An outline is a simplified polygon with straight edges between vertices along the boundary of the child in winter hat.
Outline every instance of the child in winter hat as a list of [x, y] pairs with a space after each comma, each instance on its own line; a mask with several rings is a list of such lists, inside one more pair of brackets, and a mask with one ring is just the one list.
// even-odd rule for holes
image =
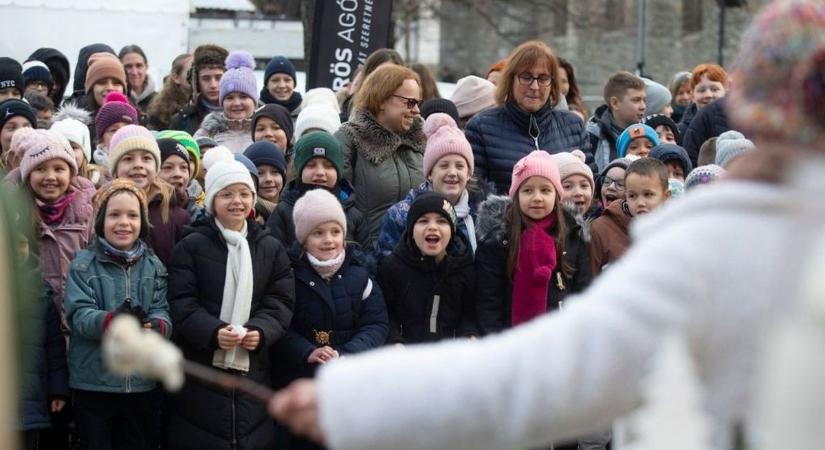
[[189, 153], [184, 146], [174, 139], [166, 138], [160, 138], [157, 142], [160, 152], [160, 169], [159, 176], [165, 181], [174, 187], [179, 194], [185, 196], [191, 174], [191, 164], [189, 158]]
[[0, 57], [0, 102], [13, 98], [18, 99], [22, 99], [25, 88], [25, 83], [22, 71], [22, 67], [18, 61], [8, 57]]
[[741, 133], [735, 130], [730, 130], [721, 134], [716, 141], [716, 153], [715, 164], [723, 168], [728, 169], [730, 164], [739, 156], [745, 153], [756, 149], [755, 145]]
[[216, 163], [207, 173], [205, 181], [206, 195], [205, 204], [207, 211], [210, 215], [214, 215], [214, 201], [216, 194], [225, 188], [234, 184], [243, 184], [251, 190], [253, 195], [256, 193], [255, 184], [249, 171], [246, 166], [239, 162], [233, 159], [229, 160], [222, 160]]
[[511, 198], [515, 198], [522, 183], [531, 177], [538, 176], [549, 180], [559, 195], [564, 191], [561, 181], [560, 174], [557, 166], [550, 154], [542, 150], [536, 150], [531, 152], [516, 163], [513, 170], [510, 188], [508, 193]]
[[656, 82], [646, 78], [642, 78], [645, 85], [646, 97], [646, 111], [651, 114], [663, 114], [667, 117], [672, 111], [671, 102], [672, 96], [668, 88]]
[[253, 144], [244, 151], [244, 155], [254, 164], [259, 174], [258, 197], [256, 204], [256, 220], [266, 223], [267, 219], [277, 206], [281, 192], [286, 180], [286, 160], [281, 150], [273, 143], [266, 141], [261, 141]]
[[574, 206], [576, 214], [583, 216], [588, 212], [593, 202], [595, 184], [592, 171], [585, 163], [585, 154], [580, 150], [575, 150], [572, 152], [562, 152], [551, 155], [555, 162], [559, 171], [563, 189], [562, 200], [565, 204]]
[[[295, 69], [291, 62], [285, 57], [281, 56], [275, 56], [268, 63], [265, 70], [263, 86], [260, 95], [262, 102], [269, 104], [278, 104], [283, 106], [288, 109], [291, 114], [295, 114], [302, 105], [302, 97], [295, 89], [297, 82]], [[287, 75], [274, 80], [271, 78], [278, 74]]]
[[655, 130], [648, 125], [640, 124], [632, 124], [625, 129], [619, 137], [616, 144], [618, 157], [623, 157], [627, 155], [634, 155], [640, 157], [646, 157], [653, 148], [661, 143]]
[[254, 73], [255, 66], [254, 59], [250, 53], [246, 51], [233, 51], [226, 57], [226, 71], [221, 78], [220, 83], [219, 103], [223, 104], [224, 98], [229, 94], [233, 92], [239, 92], [248, 96], [257, 104], [259, 98], [256, 79]]
[[340, 112], [328, 105], [322, 103], [320, 104], [312, 104], [301, 109], [295, 121], [295, 136], [299, 139], [306, 134], [313, 131], [322, 131], [333, 134], [341, 127]]
[[469, 120], [481, 111], [488, 109], [496, 105], [495, 96], [496, 85], [485, 79], [472, 75], [458, 80], [454, 91], [451, 98], [457, 109], [462, 125], [466, 125]]
[[131, 105], [123, 93], [113, 92], [107, 95], [104, 103], [98, 112], [95, 117], [95, 141], [100, 149], [108, 149], [111, 136], [117, 129], [115, 125], [138, 125], [139, 122], [137, 110]]
[[63, 135], [68, 140], [76, 155], [77, 162], [79, 167], [91, 161], [91, 145], [88, 128], [86, 125], [78, 120], [70, 118], [66, 118], [54, 122], [50, 129]]
[[693, 189], [698, 186], [710, 184], [714, 183], [723, 177], [726, 172], [726, 170], [719, 166], [714, 164], [701, 166], [691, 171], [685, 181], [685, 190], [688, 191]]
[[[113, 177], [118, 177], [117, 169], [120, 161], [127, 153], [137, 150], [146, 151], [154, 158], [155, 173], [159, 173], [161, 161], [160, 150], [153, 134], [147, 128], [137, 125], [127, 125], [117, 131], [113, 136], [111, 140], [111, 148], [108, 160], [108, 168]], [[145, 188], [140, 182], [135, 181], [140, 187]]]
[[330, 222], [337, 224], [340, 227], [342, 236], [346, 236], [347, 230], [347, 222], [346, 217], [340, 203], [336, 197], [327, 191], [322, 189], [314, 189], [304, 194], [295, 204], [293, 211], [293, 219], [295, 226], [295, 236], [297, 241], [303, 245], [305, 244], [310, 232], [320, 225]]
[[649, 126], [655, 130], [661, 143], [672, 143], [679, 144], [681, 141], [681, 136], [676, 123], [668, 116], [661, 114], [654, 114], [646, 117], [642, 120], [642, 123]]
[[649, 156], [649, 157], [657, 159], [661, 161], [667, 166], [670, 178], [674, 178], [684, 182], [686, 176], [693, 169], [692, 164], [686, 151], [684, 148], [675, 144], [664, 143], [654, 147]]
[[45, 63], [35, 60], [31, 60], [24, 63], [22, 68], [25, 85], [25, 92], [32, 91], [45, 96], [48, 96], [53, 84], [51, 73]]
[[2, 157], [2, 161], [0, 165], [4, 167], [7, 172], [15, 168], [20, 155], [13, 155], [9, 152], [13, 135], [17, 129], [24, 127], [37, 128], [37, 119], [34, 111], [26, 102], [16, 99], [8, 99], [0, 103], [0, 157]]

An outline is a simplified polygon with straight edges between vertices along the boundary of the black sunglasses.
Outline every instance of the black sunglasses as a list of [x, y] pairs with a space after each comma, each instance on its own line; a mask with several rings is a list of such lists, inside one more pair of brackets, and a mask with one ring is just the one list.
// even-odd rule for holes
[[396, 97], [402, 99], [406, 101], [406, 105], [408, 109], [413, 109], [420, 106], [423, 101], [423, 100], [420, 99], [410, 98], [394, 94], [391, 96]]

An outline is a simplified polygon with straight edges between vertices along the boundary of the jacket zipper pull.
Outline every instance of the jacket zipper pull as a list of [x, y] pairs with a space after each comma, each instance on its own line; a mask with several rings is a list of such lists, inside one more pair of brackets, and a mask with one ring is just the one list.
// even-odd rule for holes
[[556, 272], [556, 276], [557, 286], [559, 289], [559, 290], [564, 291], [565, 289], [565, 285], [561, 275], [561, 272]]

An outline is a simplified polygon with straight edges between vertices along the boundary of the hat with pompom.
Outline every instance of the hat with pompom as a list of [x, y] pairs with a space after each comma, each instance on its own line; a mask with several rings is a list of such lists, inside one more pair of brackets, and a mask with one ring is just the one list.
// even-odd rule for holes
[[586, 155], [580, 150], [575, 150], [571, 152], [562, 152], [551, 155], [558, 168], [562, 182], [567, 178], [574, 175], [580, 175], [586, 178], [590, 182], [591, 189], [596, 188], [592, 171], [585, 163]]
[[81, 147], [82, 151], [87, 162], [92, 162], [92, 153], [89, 130], [87, 125], [77, 119], [71, 118], [64, 118], [53, 123], [50, 129], [56, 131], [64, 136], [70, 143], [74, 143]]
[[522, 183], [533, 176], [538, 176], [549, 180], [553, 185], [560, 196], [563, 192], [563, 189], [558, 168], [555, 161], [547, 151], [543, 150], [533, 150], [515, 164], [513, 168], [510, 188], [509, 193], [510, 197], [515, 197]]
[[112, 92], [107, 95], [103, 104], [95, 117], [95, 134], [96, 142], [101, 143], [103, 135], [108, 128], [117, 123], [121, 123], [137, 125], [139, 122], [137, 110], [130, 104], [127, 98], [124, 94], [117, 92]]
[[454, 154], [463, 157], [469, 166], [469, 176], [472, 177], [474, 170], [474, 158], [471, 145], [452, 117], [444, 113], [432, 113], [424, 123], [423, 129], [427, 139], [423, 160], [423, 169], [425, 176], [429, 176], [437, 163], [443, 156]]
[[222, 145], [220, 145], [211, 149], [204, 155], [202, 160], [203, 166], [207, 171], [219, 161], [224, 161], [233, 160], [234, 156], [231, 150], [226, 147]]
[[220, 85], [219, 102], [222, 104], [225, 97], [232, 92], [239, 92], [251, 97], [257, 104], [259, 97], [256, 80], [254, 72], [255, 66], [255, 61], [252, 55], [246, 51], [233, 51], [226, 57], [226, 71], [221, 78]]
[[10, 147], [10, 151], [22, 155], [19, 166], [22, 180], [26, 180], [31, 172], [42, 163], [54, 159], [59, 159], [65, 161], [69, 167], [72, 178], [76, 175], [78, 170], [74, 152], [66, 138], [58, 132], [50, 130], [37, 130], [30, 128], [19, 128], [12, 136]]

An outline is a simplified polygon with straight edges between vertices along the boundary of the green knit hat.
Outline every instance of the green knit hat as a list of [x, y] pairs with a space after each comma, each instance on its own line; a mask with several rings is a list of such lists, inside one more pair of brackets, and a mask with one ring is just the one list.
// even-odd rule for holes
[[172, 130], [165, 130], [157, 133], [157, 139], [173, 139], [185, 147], [191, 156], [190, 159], [193, 165], [194, 173], [196, 176], [199, 172], [201, 164], [201, 155], [199, 146], [194, 138], [188, 133], [184, 131]]
[[307, 134], [300, 138], [294, 146], [295, 153], [294, 160], [294, 165], [297, 177], [300, 179], [304, 166], [312, 159], [318, 157], [324, 158], [330, 161], [336, 169], [340, 180], [344, 172], [343, 156], [341, 150], [338, 140], [332, 135], [324, 131], [315, 131]]

